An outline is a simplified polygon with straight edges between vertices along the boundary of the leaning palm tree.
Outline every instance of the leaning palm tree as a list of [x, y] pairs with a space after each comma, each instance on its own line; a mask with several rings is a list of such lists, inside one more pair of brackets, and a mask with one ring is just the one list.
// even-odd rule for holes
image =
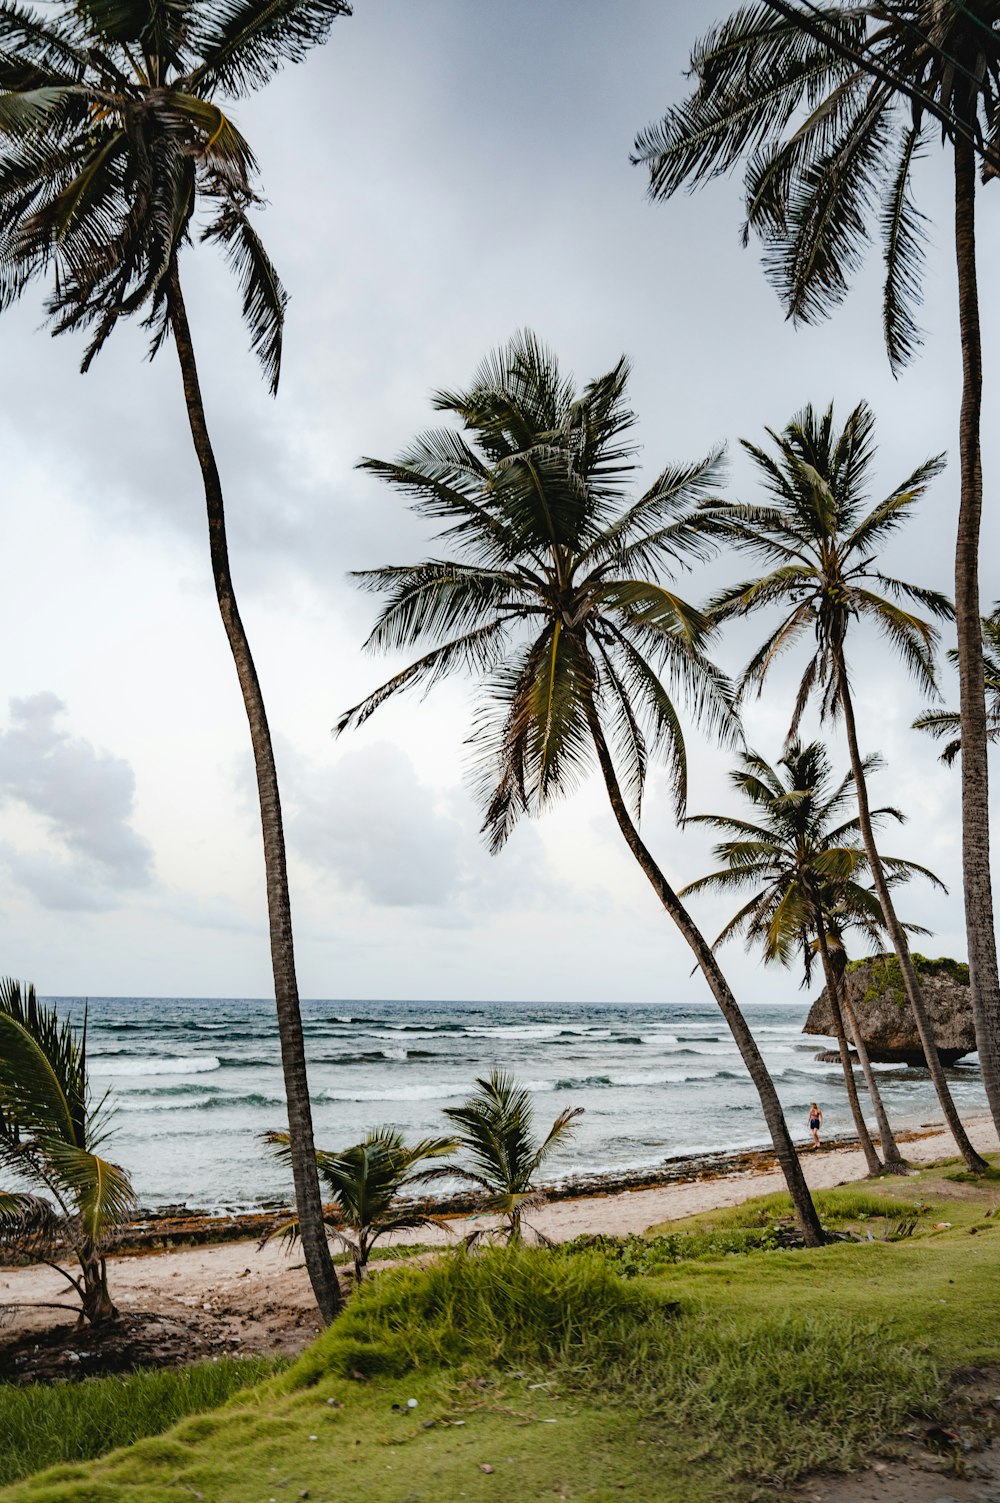
[[[369, 1131], [364, 1141], [340, 1152], [319, 1149], [315, 1152], [319, 1174], [333, 1201], [324, 1214], [330, 1235], [340, 1242], [353, 1259], [355, 1283], [362, 1283], [374, 1244], [385, 1236], [437, 1224], [438, 1219], [399, 1198], [408, 1189], [428, 1177], [426, 1161], [450, 1156], [459, 1147], [455, 1138], [429, 1138], [407, 1146], [397, 1128], [383, 1127]], [[278, 1159], [290, 1163], [290, 1140], [287, 1132], [271, 1132], [265, 1139]], [[301, 1236], [297, 1218], [280, 1225], [263, 1240], [278, 1236], [293, 1244]]]
[[781, 618], [744, 670], [740, 692], [755, 686], [759, 694], [777, 657], [798, 642], [809, 639], [814, 645], [798, 690], [789, 735], [794, 736], [811, 693], [820, 691], [822, 716], [843, 716], [858, 803], [859, 821], [873, 883], [900, 966], [906, 994], [947, 1124], [971, 1170], [981, 1173], [984, 1163], [968, 1139], [949, 1090], [902, 925], [896, 916], [885, 868], [875, 844], [863, 759], [859, 747], [846, 647], [851, 620], [864, 620], [876, 628], [901, 657], [905, 666], [924, 688], [935, 693], [934, 656], [938, 635], [935, 625], [902, 604], [917, 605], [939, 619], [951, 616], [951, 606], [943, 595], [882, 574], [873, 564], [878, 550], [904, 522], [943, 462], [940, 457], [928, 460], [867, 512], [865, 490], [874, 457], [874, 416], [863, 402], [850, 414], [841, 432], [835, 430], [832, 405], [821, 415], [808, 406], [780, 434], [768, 429], [775, 453], [743, 441], [762, 480], [767, 499], [756, 503], [714, 503], [704, 511], [706, 528], [762, 562], [765, 574], [721, 591], [710, 607], [717, 621], [747, 616], [764, 607], [780, 607]]
[[[571, 1138], [583, 1108], [568, 1108], [558, 1115], [544, 1139], [539, 1139], [534, 1132], [534, 1112], [529, 1092], [506, 1073], [494, 1069], [488, 1078], [476, 1078], [477, 1091], [459, 1107], [445, 1109], [443, 1113], [456, 1128], [456, 1144], [468, 1154], [469, 1164], [431, 1171], [425, 1178], [455, 1177], [479, 1190], [481, 1211], [499, 1216], [507, 1243], [520, 1244], [525, 1227], [534, 1231], [524, 1219], [524, 1212], [545, 1202], [545, 1194], [534, 1184], [537, 1174], [554, 1149]], [[489, 1234], [476, 1230], [465, 1241], [470, 1248]]]
[[628, 365], [623, 359], [579, 394], [535, 336], [526, 332], [483, 364], [468, 391], [438, 393], [436, 407], [459, 416], [473, 440], [448, 429], [424, 435], [396, 463], [367, 459], [363, 466], [413, 498], [414, 510], [440, 521], [454, 557], [365, 571], [357, 576], [364, 587], [387, 596], [367, 645], [383, 652], [427, 643], [430, 649], [340, 718], [337, 730], [363, 723], [386, 699], [409, 687], [428, 687], [449, 671], [469, 670], [482, 681], [482, 693], [470, 743], [477, 791], [485, 808], [484, 832], [497, 852], [522, 813], [536, 813], [575, 786], [597, 758], [617, 823], [634, 857], [691, 949], [735, 1038], [754, 1085], [807, 1242], [820, 1243], [823, 1235], [770, 1077], [753, 1036], [712, 951], [639, 835], [638, 823], [648, 761], [658, 753], [665, 757], [678, 810], [685, 804], [687, 771], [681, 720], [672, 695], [681, 691], [700, 723], [726, 736], [735, 734], [728, 685], [700, 650], [706, 619], [656, 576], [710, 546], [690, 512], [717, 484], [717, 455], [695, 466], [665, 468], [639, 498], [627, 500], [626, 488], [633, 473], [632, 415], [626, 404]]
[[34, 278], [51, 278], [47, 307], [55, 333], [86, 331], [85, 372], [121, 319], [140, 315], [152, 332], [151, 355], [172, 335], [178, 355], [191, 435], [203, 479], [214, 584], [249, 723], [261, 810], [272, 961], [297, 1198], [306, 1264], [322, 1315], [331, 1319], [340, 1299], [322, 1227], [294, 959], [284, 843], [276, 769], [262, 692], [236, 600], [229, 562], [222, 486], [208, 430], [180, 273], [181, 254], [196, 237], [219, 246], [239, 281], [250, 338], [272, 392], [278, 388], [286, 294], [250, 217], [261, 203], [252, 149], [218, 101], [258, 90], [284, 63], [299, 61], [326, 37], [333, 20], [351, 10], [345, 0], [69, 0], [39, 11], [0, 0], [0, 308], [14, 301]]
[[[66, 1280], [80, 1303], [80, 1321], [100, 1325], [118, 1317], [108, 1288], [106, 1253], [116, 1231], [135, 1209], [136, 1199], [127, 1173], [98, 1152], [109, 1134], [105, 1100], [94, 1103], [89, 1092], [86, 1051], [86, 1022], [80, 1035], [50, 1007], [40, 1004], [34, 990], [8, 978], [0, 982], [0, 1166], [19, 1180], [17, 1188], [0, 1192], [0, 1247], [32, 1262], [50, 1266]], [[75, 1274], [66, 1267], [67, 1256], [76, 1266]]]
[[[986, 732], [988, 741], [992, 743], [1000, 739], [1000, 603], [996, 603], [992, 615], [982, 618], [984, 675], [984, 685], [986, 696]], [[952, 765], [962, 748], [960, 715], [952, 710], [925, 711], [913, 723], [913, 728], [925, 731], [936, 739], [947, 741], [939, 759], [948, 766]], [[958, 665], [957, 649], [951, 648], [946, 655], [950, 663]]]
[[[701, 891], [751, 890], [751, 896], [719, 934], [715, 945], [742, 934], [748, 949], [761, 948], [766, 963], [801, 964], [804, 985], [810, 985], [817, 952], [826, 982], [851, 1112], [871, 1174], [882, 1169], [860, 1108], [847, 1036], [849, 1030], [877, 1119], [886, 1170], [905, 1172], [858, 1022], [842, 984], [845, 930], [860, 927], [869, 938], [881, 936], [885, 923], [876, 897], [863, 881], [869, 865], [856, 813], [843, 818], [855, 795], [853, 773], [833, 785], [830, 761], [823, 744], [791, 742], [776, 769], [755, 753], [744, 753], [729, 780], [754, 810], [752, 820], [725, 815], [690, 815], [688, 822], [705, 824], [727, 836], [712, 852], [722, 867], [682, 889], [682, 896]], [[931, 872], [910, 861], [882, 856], [888, 882], [897, 882], [919, 872], [938, 882]], [[900, 811], [886, 807], [869, 811], [873, 826], [886, 817], [902, 820]], [[868, 757], [863, 766], [867, 774], [877, 763]]]
[[745, 163], [746, 240], [752, 230], [763, 242], [765, 267], [790, 318], [810, 324], [840, 303], [863, 258], [871, 223], [877, 222], [885, 262], [884, 333], [894, 371], [909, 361], [922, 340], [916, 320], [927, 221], [911, 194], [915, 166], [935, 136], [950, 152], [954, 189], [954, 240], [963, 377], [959, 438], [961, 493], [955, 553], [955, 593], [962, 743], [963, 883], [972, 998], [979, 1055], [994, 1121], [1000, 1128], [1000, 989], [991, 884], [986, 715], [979, 591], [979, 547], [983, 489], [981, 460], [982, 364], [976, 257], [977, 154], [982, 160], [984, 184], [1000, 175], [1000, 8], [995, 0], [842, 0], [824, 3], [759, 0], [741, 6], [697, 44], [692, 55], [693, 93], [637, 138], [635, 159], [648, 165], [651, 196], [663, 200], [683, 185], [701, 184]]

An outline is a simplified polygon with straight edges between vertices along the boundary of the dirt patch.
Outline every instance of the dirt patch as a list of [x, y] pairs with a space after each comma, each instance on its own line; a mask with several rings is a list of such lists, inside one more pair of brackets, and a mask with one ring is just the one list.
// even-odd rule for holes
[[152, 1312], [132, 1311], [100, 1330], [65, 1323], [23, 1336], [0, 1348], [0, 1379], [16, 1383], [66, 1381], [131, 1372], [144, 1367], [178, 1367], [232, 1351], [234, 1342], [217, 1322], [199, 1322], [193, 1325]]
[[[71, 1380], [156, 1366], [176, 1366], [224, 1355], [297, 1355], [316, 1337], [319, 1327], [315, 1304], [303, 1269], [271, 1252], [254, 1259], [254, 1249], [242, 1245], [235, 1261], [232, 1245], [121, 1259], [116, 1268], [111, 1290], [120, 1311], [120, 1320], [98, 1330], [77, 1324], [73, 1307], [67, 1303], [66, 1315], [26, 1304], [8, 1309], [6, 1322], [0, 1326], [0, 1382]], [[13, 1285], [11, 1292], [22, 1295], [23, 1281], [16, 1276], [39, 1270], [0, 1271], [0, 1285]], [[47, 1298], [57, 1292], [54, 1288], [24, 1289], [22, 1297]], [[199, 1263], [198, 1269], [164, 1265], [180, 1258]]]
[[917, 1426], [885, 1447], [884, 1454], [872, 1458], [863, 1468], [845, 1475], [814, 1475], [794, 1489], [774, 1495], [801, 1503], [1000, 1503], [1000, 1367], [977, 1370], [961, 1370], [952, 1376], [953, 1395], [946, 1424]]

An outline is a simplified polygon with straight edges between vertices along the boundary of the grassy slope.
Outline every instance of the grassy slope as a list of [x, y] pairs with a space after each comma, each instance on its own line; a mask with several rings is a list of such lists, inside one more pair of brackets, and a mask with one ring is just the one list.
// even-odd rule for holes
[[[812, 1464], [844, 1465], [904, 1421], [907, 1409], [933, 1410], [943, 1396], [940, 1373], [962, 1363], [1000, 1359], [1000, 1310], [983, 1296], [1000, 1273], [1000, 1228], [983, 1213], [997, 1198], [997, 1186], [973, 1187], [926, 1174], [876, 1188], [905, 1206], [930, 1202], [911, 1240], [838, 1245], [813, 1252], [772, 1252], [678, 1263], [649, 1280], [611, 1281], [599, 1260], [529, 1259], [518, 1264], [474, 1259], [472, 1281], [453, 1265], [383, 1279], [293, 1369], [216, 1410], [90, 1465], [53, 1469], [1, 1493], [4, 1503], [167, 1503], [201, 1497], [208, 1503], [282, 1503], [307, 1491], [313, 1503], [350, 1497], [352, 1503], [440, 1503], [636, 1497], [652, 1503], [704, 1503], [750, 1497], [755, 1488], [738, 1473], [787, 1477]], [[824, 1197], [826, 1215], [839, 1204], [846, 1220], [881, 1231], [852, 1188]], [[761, 1222], [761, 1204], [709, 1218], [716, 1229]], [[684, 1227], [703, 1231], [706, 1217]]]
[[128, 1375], [52, 1385], [0, 1385], [0, 1486], [56, 1462], [88, 1459], [108, 1451], [112, 1444], [122, 1447], [150, 1435], [156, 1435], [187, 1416], [218, 1408], [238, 1391], [247, 1389], [288, 1364], [259, 1357], [200, 1363], [182, 1370], [150, 1370]]

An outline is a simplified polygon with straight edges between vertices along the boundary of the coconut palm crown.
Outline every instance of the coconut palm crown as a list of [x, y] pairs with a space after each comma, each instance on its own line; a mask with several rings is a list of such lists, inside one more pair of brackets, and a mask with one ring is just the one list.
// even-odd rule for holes
[[627, 500], [626, 487], [634, 474], [633, 415], [625, 402], [629, 368], [625, 358], [579, 393], [535, 335], [524, 332], [482, 365], [468, 391], [437, 393], [435, 407], [458, 415], [473, 439], [447, 429], [425, 434], [395, 463], [366, 458], [362, 465], [412, 497], [414, 510], [440, 523], [453, 557], [357, 572], [362, 587], [387, 597], [366, 646], [388, 652], [428, 643], [431, 649], [342, 716], [336, 730], [363, 723], [388, 697], [412, 686], [428, 688], [446, 673], [465, 668], [485, 680], [470, 742], [473, 773], [485, 809], [484, 830], [494, 851], [502, 846], [521, 813], [534, 813], [575, 785], [593, 761], [592, 713], [608, 728], [626, 791], [638, 817], [650, 757], [664, 755], [678, 809], [686, 802], [687, 771], [683, 733], [672, 695], [678, 688], [704, 726], [724, 736], [735, 734], [728, 683], [701, 651], [707, 623], [701, 612], [656, 578], [667, 568], [708, 550], [691, 513], [713, 491], [720, 471], [718, 454], [686, 467], [666, 467], [638, 499]]
[[[876, 227], [884, 259], [883, 329], [890, 361], [897, 371], [911, 359], [923, 338], [917, 322], [926, 222], [912, 195], [914, 168], [936, 135], [964, 144], [986, 143], [993, 161], [1000, 147], [1000, 33], [993, 28], [1000, 15], [997, 0], [876, 0], [808, 6], [798, 19], [759, 0], [740, 6], [694, 46], [690, 62], [695, 85], [690, 96], [637, 136], [634, 160], [648, 167], [650, 196], [664, 200], [682, 187], [730, 173], [743, 161], [745, 207], [744, 242], [754, 233], [764, 245], [764, 267], [791, 319], [813, 323], [844, 298]], [[983, 178], [998, 175], [987, 166]]]
[[251, 341], [273, 391], [278, 383], [286, 293], [249, 216], [260, 201], [253, 150], [219, 102], [265, 85], [283, 63], [298, 61], [325, 37], [335, 17], [351, 13], [346, 0], [81, 0], [38, 9], [0, 0], [0, 309], [15, 300], [31, 278], [52, 274], [48, 306], [55, 332], [84, 329], [89, 335], [82, 366], [86, 370], [121, 318], [142, 314], [153, 331], [153, 353], [169, 330], [168, 277], [178, 249], [194, 235], [220, 245], [240, 283]]
[[880, 550], [905, 522], [944, 462], [943, 455], [927, 460], [870, 509], [866, 491], [875, 454], [874, 415], [860, 402], [837, 431], [832, 404], [822, 413], [807, 405], [781, 432], [767, 430], [774, 452], [743, 439], [742, 446], [752, 460], [765, 493], [764, 501], [711, 503], [705, 510], [705, 526], [763, 564], [763, 574], [720, 591], [709, 607], [719, 621], [774, 606], [782, 617], [749, 662], [740, 681], [741, 693], [754, 686], [760, 693], [770, 670], [783, 652], [811, 638], [815, 645], [800, 683], [788, 734], [794, 736], [811, 693], [819, 690], [823, 716], [841, 712], [846, 681], [845, 644], [851, 620], [870, 622], [900, 656], [909, 671], [926, 691], [936, 694], [935, 653], [940, 635], [932, 620], [907, 607], [916, 605], [940, 620], [954, 614], [946, 595], [885, 574], [875, 563]]
[[[850, 771], [835, 784], [828, 752], [820, 741], [804, 745], [793, 740], [775, 768], [756, 752], [744, 752], [728, 780], [753, 807], [755, 818], [705, 814], [688, 816], [687, 823], [701, 823], [727, 836], [712, 850], [721, 867], [683, 888], [682, 896], [698, 892], [754, 889], [749, 901], [729, 920], [715, 941], [716, 946], [742, 934], [748, 949], [759, 947], [767, 963], [792, 964], [797, 957], [803, 969], [803, 985], [810, 984], [817, 952], [817, 918], [840, 949], [845, 931], [852, 927], [878, 948], [885, 944], [884, 920], [878, 898], [867, 884], [868, 862], [856, 813], [845, 815], [855, 802], [854, 778]], [[881, 859], [893, 885], [919, 874], [942, 886], [933, 873], [915, 862], [883, 855]], [[897, 808], [886, 806], [870, 810], [873, 823], [905, 818]], [[878, 757], [865, 758], [866, 774], [880, 766]]]

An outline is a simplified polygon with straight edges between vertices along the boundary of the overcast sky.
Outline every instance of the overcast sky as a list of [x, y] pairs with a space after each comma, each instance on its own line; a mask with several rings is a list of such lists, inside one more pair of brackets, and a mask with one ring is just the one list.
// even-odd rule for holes
[[[434, 422], [430, 392], [466, 382], [481, 359], [523, 325], [536, 329], [582, 383], [630, 355], [645, 474], [785, 423], [804, 402], [871, 403], [878, 417], [880, 489], [886, 491], [929, 453], [954, 449], [960, 384], [945, 161], [934, 151], [921, 171], [921, 204], [932, 219], [922, 356], [894, 382], [880, 342], [878, 256], [836, 318], [811, 331], [787, 326], [753, 249], [741, 249], [738, 180], [655, 206], [628, 155], [636, 132], [682, 96], [690, 44], [728, 9], [715, 0], [500, 0], [357, 0], [357, 15], [335, 24], [328, 46], [233, 112], [258, 153], [269, 205], [260, 227], [291, 293], [281, 394], [271, 401], [247, 352], [235, 288], [210, 247], [185, 251], [182, 266], [227, 498], [234, 575], [269, 706], [286, 815], [300, 985], [304, 997], [665, 1001], [706, 995], [686, 952], [621, 842], [597, 779], [538, 822], [524, 822], [499, 858], [486, 854], [462, 771], [470, 692], [458, 683], [394, 704], [338, 743], [329, 734], [336, 715], [387, 676], [393, 665], [360, 654], [373, 604], [347, 581], [348, 569], [421, 557], [429, 537], [394, 494], [354, 468], [361, 455], [391, 457]], [[0, 970], [32, 979], [45, 994], [263, 996], [270, 988], [262, 861], [246, 722], [212, 589], [200, 491], [172, 348], [146, 365], [142, 331], [123, 327], [85, 379], [74, 340], [43, 333], [40, 298], [5, 315], [0, 430], [6, 484], [0, 742]], [[957, 776], [908, 725], [924, 703], [880, 642], [859, 636], [852, 647], [863, 746], [889, 760], [872, 792], [909, 812], [890, 849], [934, 866], [953, 896], [909, 889], [903, 913], [936, 931], [923, 949], [962, 957]], [[952, 462], [885, 563], [890, 571], [949, 592], [959, 473]], [[653, 774], [643, 835], [678, 886], [709, 869], [709, 840], [674, 827], [662, 773]], [[984, 602], [997, 596], [994, 407], [996, 278], [982, 289], [987, 362]], [[748, 742], [772, 761], [780, 756], [797, 659], [747, 715]], [[692, 812], [729, 807], [728, 755], [692, 737]], [[723, 955], [740, 997], [793, 1000], [798, 976], [762, 970], [736, 946]], [[737, 561], [686, 576], [679, 588], [695, 600], [746, 568]], [[981, 260], [992, 266], [1000, 189], [981, 195]], [[718, 656], [733, 672], [765, 627], [758, 621], [724, 640]], [[728, 909], [700, 900], [695, 913], [714, 936]], [[748, 470], [732, 452], [729, 493], [748, 494]]]

